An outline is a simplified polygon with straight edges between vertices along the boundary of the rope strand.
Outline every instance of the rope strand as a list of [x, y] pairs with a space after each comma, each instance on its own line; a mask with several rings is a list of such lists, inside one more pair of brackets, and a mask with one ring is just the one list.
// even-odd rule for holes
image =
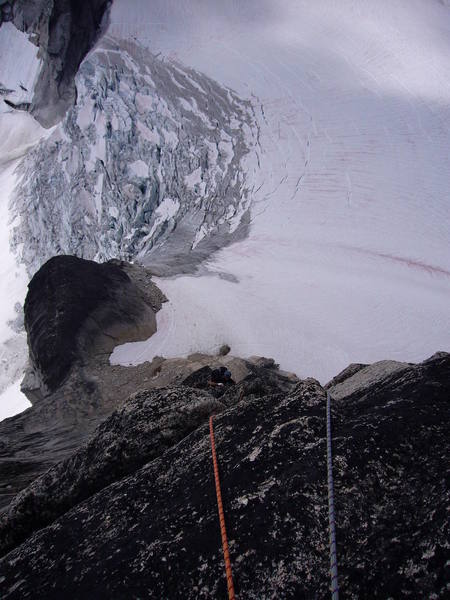
[[210, 429], [210, 435], [215, 482], [219, 518], [223, 551], [227, 583], [228, 595], [229, 600], [235, 600], [235, 596], [229, 552], [224, 515], [221, 492], [218, 465], [216, 453], [213, 425], [213, 417], [211, 416], [209, 421]]
[[336, 535], [335, 520], [334, 487], [332, 468], [331, 424], [331, 396], [327, 391], [327, 406], [326, 410], [327, 416], [327, 461], [328, 483], [328, 496], [329, 518], [330, 561], [331, 587], [331, 596], [332, 600], [339, 600], [338, 570], [337, 563]]

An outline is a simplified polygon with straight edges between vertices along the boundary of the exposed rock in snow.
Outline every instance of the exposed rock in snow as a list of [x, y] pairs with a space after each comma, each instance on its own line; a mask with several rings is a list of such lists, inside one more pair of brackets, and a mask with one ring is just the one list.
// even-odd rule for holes
[[[56, 132], [28, 155], [21, 166], [22, 179], [13, 209], [20, 219], [13, 233], [13, 245], [17, 248], [20, 260], [33, 272], [52, 255], [64, 253], [100, 260], [113, 258], [138, 259], [155, 264], [171, 264], [165, 271], [182, 271], [215, 249], [244, 234], [251, 198], [245, 183], [241, 161], [253, 149], [255, 128], [252, 106], [202, 74], [156, 58], [140, 46], [105, 38], [81, 65], [77, 78], [77, 101]], [[203, 238], [203, 245], [190, 252]], [[168, 201], [178, 210], [167, 209]]]
[[[24, 413], [0, 424], [2, 443], [0, 466], [2, 483], [0, 487], [0, 506], [8, 502], [11, 496], [44, 470], [73, 451], [88, 432], [136, 389], [135, 381], [131, 386], [107, 365], [107, 374], [103, 378], [102, 368], [115, 344], [121, 341], [147, 338], [155, 329], [155, 313], [165, 298], [151, 280], [150, 274], [143, 268], [125, 264], [98, 265], [73, 257], [58, 257], [49, 262], [33, 280], [27, 300], [26, 319], [33, 368], [29, 369], [22, 384], [23, 390], [34, 406]], [[22, 370], [26, 360], [22, 360], [22, 350], [16, 350], [16, 337], [5, 343], [0, 381], [4, 383], [14, 369]], [[5, 392], [7, 402], [18, 404], [10, 389]]]
[[[114, 471], [115, 484], [107, 476], [103, 489], [78, 504], [68, 503], [66, 513], [16, 547], [0, 561], [0, 571], [5, 598], [59, 598], [69, 584], [73, 598], [98, 597], [218, 598], [226, 596], [226, 591], [207, 422], [212, 403], [202, 408], [204, 423], [173, 447], [178, 432], [189, 431], [196, 400], [208, 403], [205, 392], [182, 387], [139, 394], [99, 428], [91, 442], [24, 492], [10, 514], [24, 524], [35, 508], [39, 519], [53, 519], [51, 505], [77, 494], [81, 482], [102, 481], [102, 472]], [[443, 479], [449, 448], [448, 396], [450, 391], [450, 355], [442, 353], [422, 363], [374, 380], [370, 387], [333, 403], [334, 461], [339, 573], [342, 594], [347, 598], [446, 597], [445, 565], [449, 531], [445, 510], [450, 496]], [[281, 597], [286, 599], [327, 597], [329, 583], [325, 417], [325, 392], [315, 380], [306, 379], [283, 393], [263, 392], [262, 396], [238, 396], [214, 420], [230, 551], [236, 592], [250, 599]], [[135, 471], [123, 478], [122, 465], [134, 465]], [[137, 460], [139, 438], [143, 446], [143, 462]], [[75, 485], [63, 473], [76, 470]], [[90, 450], [95, 461], [87, 461]]]
[[41, 394], [45, 396], [57, 389], [68, 375], [74, 363], [100, 353], [111, 352], [115, 345], [123, 338], [143, 339], [152, 335], [156, 330], [155, 312], [160, 309], [163, 298], [155, 286], [146, 297], [130, 278], [124, 265], [113, 262], [101, 264], [71, 256], [59, 256], [51, 259], [37, 272], [30, 282], [24, 309], [31, 363], [40, 385]]
[[34, 89], [42, 63], [36, 47], [29, 39], [27, 35], [16, 29], [12, 23], [5, 23], [0, 29], [0, 113], [11, 113], [14, 107], [27, 109], [31, 102]]
[[[0, 3], [0, 27], [4, 21], [11, 21], [19, 30], [28, 34], [30, 39], [39, 49], [41, 60], [39, 76], [27, 90], [22, 83], [20, 89], [12, 89], [13, 95], [20, 95], [24, 90], [32, 101], [21, 109], [29, 110], [42, 125], [49, 127], [58, 122], [75, 100], [76, 94], [74, 79], [81, 62], [98, 38], [107, 22], [108, 9], [111, 4], [110, 0], [85, 0], [75, 3], [68, 0], [14, 0]], [[20, 108], [15, 101], [12, 105]]]

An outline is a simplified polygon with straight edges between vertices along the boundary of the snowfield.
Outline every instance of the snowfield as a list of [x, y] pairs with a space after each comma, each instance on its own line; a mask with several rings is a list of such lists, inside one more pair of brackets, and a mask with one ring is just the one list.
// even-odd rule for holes
[[0, 265], [0, 420], [20, 412], [32, 405], [20, 391], [20, 383], [28, 354], [26, 336], [20, 322], [23, 318], [22, 307], [26, 293], [28, 278], [24, 265], [18, 265], [9, 245], [11, 222], [9, 206], [17, 180], [15, 170], [21, 159], [36, 142], [46, 133], [34, 119], [26, 113], [13, 111], [2, 99], [6, 97], [15, 104], [31, 101], [33, 89], [41, 64], [36, 46], [30, 43], [26, 35], [15, 28], [12, 23], [4, 23], [0, 30], [0, 225], [0, 246], [2, 259]]
[[212, 351], [226, 341], [237, 355], [261, 354], [274, 357], [282, 367], [303, 376], [315, 376], [323, 383], [351, 362], [370, 362], [382, 359], [420, 361], [440, 349], [448, 351], [450, 338], [450, 204], [449, 200], [450, 94], [450, 9], [438, 0], [356, 1], [252, 0], [232, 3], [202, 2], [115, 0], [109, 32], [114, 35], [137, 37], [154, 52], [162, 52], [200, 71], [253, 100], [260, 128], [259, 166], [254, 155], [248, 166], [254, 192], [250, 237], [217, 253], [197, 277], [186, 276], [156, 281], [170, 300], [158, 316], [158, 333], [147, 342], [125, 345], [116, 349], [111, 362], [136, 364], [157, 354], [169, 357], [196, 351]]
[[21, 112], [0, 112], [0, 249], [2, 259], [0, 265], [0, 420], [22, 411], [32, 405], [20, 391], [20, 383], [26, 363], [28, 354], [26, 335], [23, 329], [23, 304], [26, 294], [29, 279], [24, 265], [19, 265], [10, 247], [11, 220], [9, 206], [17, 181], [16, 169], [21, 159], [32, 146], [47, 133], [29, 114]]
[[0, 68], [0, 114], [11, 113], [11, 107], [1, 100], [3, 95], [15, 105], [31, 101], [35, 84], [41, 67], [41, 60], [38, 56], [38, 48], [29, 41], [27, 35], [17, 29], [13, 24], [8, 22], [1, 25], [0, 32], [0, 55], [1, 59]]

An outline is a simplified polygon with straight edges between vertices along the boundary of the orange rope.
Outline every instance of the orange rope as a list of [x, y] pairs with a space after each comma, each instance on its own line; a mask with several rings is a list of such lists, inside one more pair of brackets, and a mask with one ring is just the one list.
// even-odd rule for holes
[[220, 483], [217, 458], [216, 453], [213, 426], [213, 417], [211, 416], [209, 421], [210, 429], [210, 435], [215, 481], [219, 517], [223, 551], [227, 581], [228, 595], [229, 600], [235, 600], [235, 595], [232, 576], [231, 565], [229, 554], [228, 544], [226, 531], [224, 514], [222, 502]]

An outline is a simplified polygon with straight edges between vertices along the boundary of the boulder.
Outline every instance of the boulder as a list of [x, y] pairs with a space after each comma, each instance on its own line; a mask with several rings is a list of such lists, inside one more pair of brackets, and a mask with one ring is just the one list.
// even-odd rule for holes
[[150, 273], [145, 268], [117, 261], [101, 264], [72, 257], [59, 256], [46, 263], [32, 279], [25, 305], [25, 323], [30, 351], [30, 366], [22, 384], [22, 389], [34, 405], [24, 412], [0, 423], [0, 510], [8, 504], [15, 494], [56, 463], [68, 457], [88, 439], [98, 424], [124, 403], [128, 397], [151, 381], [158, 364], [146, 364], [130, 371], [125, 367], [109, 365], [109, 355], [117, 343], [147, 339], [156, 329], [155, 313], [160, 309], [165, 298], [152, 281]]
[[157, 306], [152, 307], [150, 301], [131, 280], [123, 266], [113, 261], [101, 264], [71, 256], [56, 256], [45, 263], [30, 281], [24, 309], [31, 364], [41, 383], [41, 390], [43, 397], [56, 390], [66, 378], [75, 362], [84, 359], [88, 355], [111, 352], [115, 345], [123, 341], [132, 341], [149, 337], [156, 331], [155, 309], [160, 307], [162, 296], [156, 302]]
[[382, 381], [393, 373], [408, 369], [411, 364], [388, 360], [384, 360], [368, 365], [352, 364], [335, 378], [330, 381], [326, 387], [334, 399], [338, 400], [357, 392], [361, 392]]
[[355, 374], [362, 369], [368, 366], [367, 364], [359, 363], [352, 363], [348, 366], [325, 385], [325, 390], [335, 386], [340, 383], [341, 383]]

